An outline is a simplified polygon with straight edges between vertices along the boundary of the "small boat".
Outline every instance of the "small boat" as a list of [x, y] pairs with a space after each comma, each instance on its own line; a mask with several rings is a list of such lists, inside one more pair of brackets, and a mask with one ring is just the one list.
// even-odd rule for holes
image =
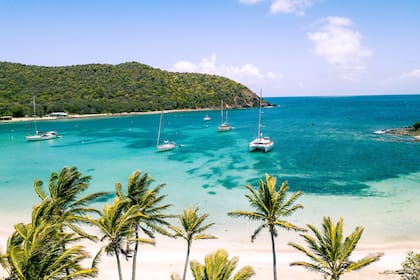
[[176, 143], [168, 140], [164, 140], [161, 144], [160, 142], [161, 134], [163, 134], [163, 113], [161, 113], [159, 127], [156, 146], [158, 152], [168, 151], [172, 150], [176, 148]]
[[203, 119], [203, 121], [210, 121], [211, 119], [211, 117], [210, 116], [206, 114]]
[[226, 109], [226, 116], [224, 116], [223, 111], [223, 101], [221, 101], [221, 122], [217, 129], [220, 132], [226, 132], [231, 130], [233, 128], [229, 125], [228, 120], [228, 112]]
[[27, 141], [37, 141], [46, 140], [55, 139], [60, 137], [58, 133], [55, 131], [51, 131], [43, 132], [35, 131], [37, 132], [33, 135], [31, 135], [25, 136], [25, 137]]
[[36, 112], [36, 106], [35, 97], [33, 97], [33, 109], [34, 115], [33, 113], [34, 121], [33, 120], [34, 127], [34, 131], [35, 131], [33, 135], [29, 135], [25, 136], [25, 138], [26, 140], [31, 142], [34, 141], [38, 141], [55, 139], [60, 137], [57, 131], [50, 131], [42, 132], [38, 131], [36, 117], [37, 117]]
[[274, 141], [267, 136], [264, 137], [261, 130], [261, 118], [262, 98], [262, 90], [260, 93], [260, 102], [258, 120], [258, 128], [257, 137], [249, 143], [249, 152], [256, 151], [268, 152], [272, 150], [274, 145]]

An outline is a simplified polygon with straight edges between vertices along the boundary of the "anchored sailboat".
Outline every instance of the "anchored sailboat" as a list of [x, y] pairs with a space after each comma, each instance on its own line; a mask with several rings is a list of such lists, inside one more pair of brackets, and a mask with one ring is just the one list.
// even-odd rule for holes
[[272, 150], [274, 145], [274, 141], [269, 138], [271, 137], [265, 136], [264, 138], [262, 133], [261, 126], [261, 120], [262, 100], [262, 89], [260, 92], [260, 102], [258, 120], [258, 129], [257, 136], [254, 140], [249, 143], [249, 152], [256, 151], [268, 152]]
[[157, 139], [156, 147], [158, 152], [168, 151], [171, 150], [175, 149], [176, 145], [176, 143], [168, 140], [164, 140], [161, 144], [160, 142], [161, 134], [163, 134], [163, 112], [161, 112], [160, 119], [158, 134]]
[[226, 109], [226, 115], [224, 118], [223, 109], [223, 99], [221, 102], [221, 122], [217, 129], [220, 132], [224, 132], [229, 131], [233, 128], [229, 125], [228, 120], [228, 112]]
[[34, 128], [34, 134], [25, 136], [26, 140], [29, 141], [37, 141], [54, 139], [59, 137], [57, 131], [52, 131], [40, 132], [39, 130], [38, 132], [36, 116], [37, 118], [36, 112], [36, 108], [35, 95], [33, 98], [33, 114], [34, 122], [33, 120]]

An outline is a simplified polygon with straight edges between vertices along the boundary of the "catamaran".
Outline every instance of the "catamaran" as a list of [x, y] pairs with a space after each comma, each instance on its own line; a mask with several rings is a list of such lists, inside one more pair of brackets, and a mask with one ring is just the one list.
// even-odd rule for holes
[[221, 120], [220, 124], [217, 128], [217, 130], [220, 132], [224, 132], [229, 131], [233, 128], [229, 125], [228, 120], [228, 112], [226, 109], [226, 115], [224, 118], [223, 109], [223, 99], [221, 102]]
[[33, 98], [33, 115], [34, 121], [33, 119], [34, 129], [34, 134], [25, 136], [26, 140], [29, 141], [38, 141], [54, 139], [59, 137], [59, 133], [58, 135], [57, 131], [50, 131], [42, 132], [38, 131], [36, 117], [37, 117], [36, 112], [36, 108], [35, 95]]
[[168, 151], [172, 150], [176, 148], [176, 143], [168, 140], [164, 140], [161, 144], [160, 141], [161, 135], [163, 131], [163, 112], [161, 112], [160, 119], [158, 134], [157, 139], [156, 147], [158, 152]]
[[263, 136], [261, 128], [261, 120], [262, 100], [262, 90], [260, 93], [260, 101], [258, 119], [258, 128], [257, 137], [249, 143], [249, 152], [256, 151], [268, 152], [272, 150], [274, 145], [274, 141], [267, 136]]

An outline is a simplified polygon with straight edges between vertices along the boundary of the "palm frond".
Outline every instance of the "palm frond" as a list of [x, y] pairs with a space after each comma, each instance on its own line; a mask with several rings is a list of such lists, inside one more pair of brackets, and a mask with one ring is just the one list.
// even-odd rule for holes
[[302, 246], [295, 243], [289, 243], [289, 245], [302, 252], [313, 261], [313, 263], [301, 262], [292, 263], [291, 265], [300, 265], [311, 270], [315, 270], [334, 277], [340, 277], [343, 273], [360, 269], [378, 260], [383, 254], [377, 254], [366, 257], [358, 261], [350, 261], [349, 258], [351, 254], [354, 250], [363, 232], [363, 227], [357, 227], [343, 242], [343, 220], [341, 217], [335, 225], [330, 217], [324, 217], [322, 225], [322, 234], [314, 225], [307, 225], [314, 237], [308, 234], [301, 234], [309, 247], [307, 250]]
[[194, 235], [192, 239], [195, 240], [211, 239], [217, 239], [217, 237], [212, 235], [206, 234], [197, 234], [195, 235]]
[[374, 262], [378, 261], [384, 254], [382, 253], [378, 253], [368, 256], [367, 256], [359, 260], [354, 262], [350, 262], [346, 269], [345, 268], [345, 272], [352, 271], [356, 271], [361, 269]]
[[251, 242], [252, 242], [256, 239], [257, 235], [261, 232], [261, 230], [267, 226], [267, 224], [263, 224], [259, 226], [254, 232], [251, 237]]
[[235, 211], [228, 212], [228, 216], [235, 217], [248, 218], [249, 220], [258, 221], [266, 221], [268, 217], [260, 213], [247, 211], [237, 210]]

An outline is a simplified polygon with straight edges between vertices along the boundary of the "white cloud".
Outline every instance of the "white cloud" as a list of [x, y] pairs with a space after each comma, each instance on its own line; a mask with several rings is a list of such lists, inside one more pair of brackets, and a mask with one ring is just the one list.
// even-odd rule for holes
[[313, 0], [272, 0], [272, 3], [270, 7], [270, 13], [274, 14], [279, 13], [289, 13], [299, 15], [303, 15], [305, 14], [305, 10], [313, 4]]
[[239, 0], [240, 3], [247, 4], [252, 4], [250, 5], [255, 4], [263, 1], [265, 0]]
[[259, 83], [269, 81], [280, 80], [284, 77], [281, 75], [277, 75], [272, 72], [262, 73], [257, 67], [252, 64], [245, 64], [241, 66], [234, 66], [222, 64], [217, 64], [217, 59], [215, 54], [212, 54], [210, 58], [204, 58], [197, 64], [187, 61], [180, 61], [174, 64], [173, 71], [182, 72], [190, 72], [210, 74], [223, 76], [246, 85], [254, 85]]
[[[274, 14], [281, 13], [288, 13], [298, 15], [304, 15], [306, 9], [313, 5], [313, 3], [317, 0], [271, 0], [270, 11], [270, 13]], [[253, 5], [263, 1], [265, 0], [239, 0], [240, 3], [249, 5]]]
[[313, 53], [324, 57], [328, 63], [332, 65], [342, 80], [354, 80], [365, 70], [365, 66], [363, 59], [372, 55], [372, 52], [361, 44], [362, 36], [358, 31], [352, 29], [353, 24], [350, 19], [342, 17], [327, 17], [323, 24], [320, 31], [312, 33], [310, 31], [307, 35], [309, 40], [311, 40], [314, 44]]
[[402, 74], [401, 77], [403, 79], [416, 80], [420, 80], [420, 69], [415, 69], [407, 73]]

